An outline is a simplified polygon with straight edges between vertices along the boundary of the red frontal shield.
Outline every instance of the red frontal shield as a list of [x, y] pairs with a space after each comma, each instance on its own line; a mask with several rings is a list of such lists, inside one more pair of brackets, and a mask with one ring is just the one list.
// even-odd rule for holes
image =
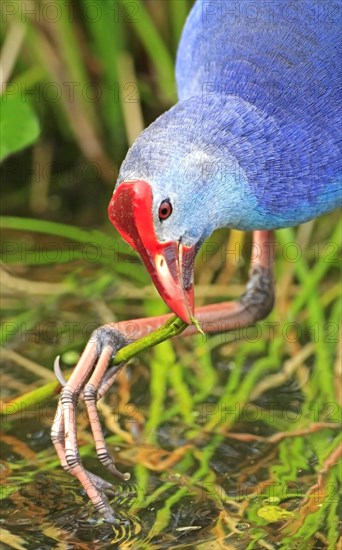
[[136, 180], [121, 183], [116, 189], [110, 202], [108, 210], [110, 220], [121, 235], [139, 254], [145, 264], [156, 287], [161, 296], [174, 313], [187, 323], [191, 325], [191, 318], [194, 312], [194, 299], [193, 280], [194, 262], [196, 251], [194, 246], [185, 246], [176, 241], [164, 242], [159, 242], [155, 234], [152, 209], [152, 191], [150, 186], [146, 181]]

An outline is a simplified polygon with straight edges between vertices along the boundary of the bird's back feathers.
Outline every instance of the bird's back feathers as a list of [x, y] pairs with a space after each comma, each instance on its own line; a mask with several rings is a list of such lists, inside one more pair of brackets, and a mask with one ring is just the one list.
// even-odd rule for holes
[[143, 178], [151, 184], [155, 201], [172, 196], [175, 206], [171, 221], [158, 229], [162, 240], [184, 235], [193, 240], [207, 237], [213, 229], [222, 225], [246, 230], [267, 229], [296, 225], [333, 209], [341, 203], [342, 187], [340, 110], [341, 90], [341, 3], [322, 0], [238, 0], [197, 0], [186, 23], [179, 46], [176, 70], [179, 102], [144, 131], [130, 150], [120, 172], [119, 181]]
[[270, 225], [292, 225], [336, 207], [341, 202], [341, 134], [340, 108], [342, 77], [341, 72], [341, 3], [308, 0], [259, 2], [224, 0], [197, 0], [184, 29], [177, 56], [177, 78], [180, 101], [191, 98], [205, 110], [212, 111], [209, 104], [215, 104], [218, 115], [214, 120], [216, 128], [212, 127], [217, 146], [234, 154], [247, 175], [250, 188], [267, 215]]

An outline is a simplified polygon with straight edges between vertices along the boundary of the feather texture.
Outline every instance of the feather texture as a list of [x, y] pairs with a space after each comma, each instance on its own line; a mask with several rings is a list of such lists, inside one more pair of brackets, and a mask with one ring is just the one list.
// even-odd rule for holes
[[224, 225], [241, 229], [268, 229], [296, 225], [340, 206], [342, 185], [340, 111], [341, 87], [341, 4], [316, 0], [284, 0], [251, 2], [247, 0], [197, 0], [184, 28], [178, 52], [176, 70], [179, 98], [177, 105], [162, 116], [141, 135], [128, 154], [119, 176], [119, 183], [125, 179], [143, 178], [151, 183], [156, 204], [168, 195], [176, 202], [174, 219], [157, 230], [161, 239], [185, 237], [188, 241], [206, 238], [215, 228]]

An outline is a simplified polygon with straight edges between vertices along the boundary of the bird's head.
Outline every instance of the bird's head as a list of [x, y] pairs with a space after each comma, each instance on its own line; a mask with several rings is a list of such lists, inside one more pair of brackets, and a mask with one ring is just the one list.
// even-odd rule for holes
[[168, 306], [183, 320], [189, 324], [194, 313], [194, 296], [193, 283], [194, 261], [198, 247], [197, 243], [189, 243], [183, 242], [182, 235], [177, 233], [173, 219], [177, 206], [170, 195], [155, 196], [151, 183], [142, 179], [124, 181], [119, 184], [114, 193], [109, 206], [109, 218], [121, 235], [141, 256], [159, 293]]
[[194, 312], [194, 263], [196, 254], [204, 240], [218, 227], [231, 224], [236, 227], [238, 223], [236, 216], [241, 216], [239, 188], [234, 179], [240, 167], [226, 150], [220, 161], [219, 148], [210, 144], [214, 139], [209, 136], [207, 143], [203, 137], [209, 135], [208, 122], [212, 117], [206, 115], [190, 101], [188, 106], [180, 103], [163, 115], [141, 134], [129, 151], [120, 171], [117, 184], [108, 209], [110, 220], [121, 235], [140, 255], [147, 268], [156, 287], [165, 302], [181, 319], [190, 325]]
[[194, 265], [195, 257], [203, 241], [211, 232], [209, 221], [200, 211], [201, 194], [197, 171], [200, 170], [195, 161], [194, 149], [196, 145], [192, 139], [182, 144], [182, 111], [177, 106], [164, 114], [141, 134], [129, 151], [121, 167], [117, 184], [108, 209], [110, 220], [121, 235], [141, 256], [159, 293], [168, 306], [183, 320], [190, 325], [194, 311]]

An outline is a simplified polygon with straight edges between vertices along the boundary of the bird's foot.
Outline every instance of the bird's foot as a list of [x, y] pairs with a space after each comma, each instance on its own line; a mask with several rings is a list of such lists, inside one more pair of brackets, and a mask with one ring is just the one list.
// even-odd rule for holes
[[123, 364], [108, 368], [110, 360], [115, 356], [116, 352], [128, 343], [124, 336], [112, 325], [107, 325], [94, 331], [84, 351], [69, 380], [65, 381], [60, 369], [58, 357], [55, 362], [55, 372], [58, 379], [63, 386], [51, 432], [51, 438], [62, 465], [65, 470], [78, 479], [95, 507], [108, 523], [118, 524], [119, 520], [115, 517], [105, 494], [113, 494], [113, 489], [111, 484], [85, 469], [81, 460], [77, 443], [76, 412], [77, 403], [81, 397], [85, 403], [94, 439], [97, 455], [101, 463], [117, 478], [126, 481], [130, 477], [128, 473], [122, 473], [116, 468], [114, 460], [107, 448], [101, 426], [96, 404], [112, 385]]

